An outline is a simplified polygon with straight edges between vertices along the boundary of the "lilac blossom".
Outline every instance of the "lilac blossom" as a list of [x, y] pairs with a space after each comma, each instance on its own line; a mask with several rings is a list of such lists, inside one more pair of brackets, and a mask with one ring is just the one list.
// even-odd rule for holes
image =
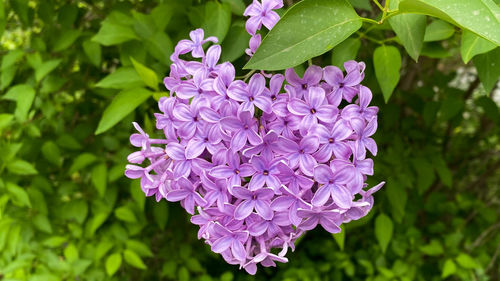
[[284, 3], [280, 0], [262, 0], [262, 3], [256, 0], [254, 0], [253, 3], [248, 6], [244, 12], [243, 16], [250, 16], [246, 23], [246, 29], [250, 35], [254, 35], [257, 30], [261, 28], [262, 24], [269, 30], [273, 28], [280, 18], [278, 14], [272, 10], [282, 8]]
[[323, 89], [319, 87], [312, 87], [304, 94], [304, 100], [296, 98], [292, 98], [288, 104], [288, 109], [292, 114], [303, 117], [299, 126], [300, 130], [307, 130], [314, 126], [314, 125], [318, 124], [318, 120], [322, 121], [326, 123], [330, 123], [334, 121], [338, 112], [337, 108], [333, 106], [328, 104], [324, 104], [325, 98], [325, 93]]
[[[127, 156], [126, 177], [140, 180], [141, 188], [146, 196], [154, 196], [157, 201], [164, 199], [177, 202], [192, 216], [191, 222], [199, 226], [198, 238], [203, 240], [228, 263], [238, 265], [251, 274], [256, 274], [258, 264], [265, 267], [276, 266], [276, 262], [288, 262], [286, 255], [289, 249], [294, 250], [296, 240], [319, 224], [328, 232], [339, 233], [341, 224], [362, 218], [370, 211], [374, 203], [373, 193], [379, 190], [385, 182], [368, 189], [366, 182], [368, 177], [374, 174], [373, 163], [366, 151], [376, 156], [377, 146], [372, 137], [376, 130], [378, 108], [370, 105], [372, 98], [371, 90], [362, 85], [365, 67], [363, 62], [348, 61], [344, 65], [346, 74], [334, 67], [309, 66], [301, 79], [293, 69], [286, 70], [285, 74], [260, 72], [251, 76], [248, 82], [236, 78], [234, 66], [228, 62], [219, 62], [222, 47], [214, 43], [206, 49], [204, 44], [218, 42], [214, 37], [204, 38], [204, 30], [198, 29], [190, 32], [190, 40], [180, 40], [172, 56], [169, 76], [163, 80], [171, 95], [160, 99], [158, 105], [161, 113], [156, 113], [156, 128], [164, 135], [160, 138], [151, 138], [136, 122], [132, 123], [138, 133], [131, 134], [130, 143], [138, 150]], [[274, 10], [283, 7], [280, 0], [254, 0], [244, 13], [249, 17], [246, 27], [252, 36], [247, 51], [249, 57], [255, 53], [262, 40], [258, 31], [263, 26], [271, 29], [280, 18]], [[346, 106], [339, 107], [344, 99]]]

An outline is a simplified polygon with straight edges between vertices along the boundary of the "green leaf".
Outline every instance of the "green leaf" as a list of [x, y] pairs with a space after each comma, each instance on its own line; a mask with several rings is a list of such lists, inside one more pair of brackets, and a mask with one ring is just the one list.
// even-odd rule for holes
[[362, 24], [361, 20], [347, 0], [304, 0], [291, 7], [263, 40], [257, 51], [244, 68], [247, 69], [278, 70], [295, 66], [311, 58], [322, 54], [328, 51], [343, 41], [360, 28]]
[[6, 23], [5, 11], [4, 6], [4, 1], [0, 1], [0, 38], [1, 38], [3, 33], [5, 29]]
[[245, 29], [245, 25], [243, 21], [234, 22], [228, 33], [226, 40], [222, 43], [221, 47], [222, 51], [221, 57], [221, 61], [228, 61], [232, 62], [241, 57], [245, 52], [246, 48], [248, 48], [248, 43], [251, 37]]
[[455, 264], [452, 259], [447, 259], [444, 264], [441, 276], [443, 279], [455, 274], [457, 269]]
[[90, 153], [86, 152], [81, 154], [73, 161], [73, 163], [67, 173], [72, 174], [86, 167], [91, 164], [97, 160], [97, 157]]
[[32, 221], [36, 228], [46, 233], [50, 234], [53, 232], [51, 224], [46, 215], [40, 213], [33, 217]]
[[422, 157], [416, 157], [411, 161], [416, 171], [418, 176], [417, 179], [417, 187], [420, 195], [421, 194], [422, 194], [431, 186], [435, 179], [435, 175], [434, 171], [433, 166], [426, 158]]
[[142, 260], [136, 253], [129, 249], [125, 249], [123, 253], [125, 261], [129, 264], [135, 267], [143, 270], [147, 268], [145, 264], [144, 264]]
[[87, 57], [89, 58], [90, 62], [96, 66], [99, 66], [101, 61], [101, 46], [97, 43], [90, 40], [86, 40], [82, 45], [84, 51]]
[[435, 154], [432, 160], [434, 166], [441, 180], [445, 186], [450, 187], [451, 187], [452, 183], [452, 176], [451, 172], [446, 163], [446, 162], [441, 155]]
[[106, 273], [110, 276], [114, 275], [116, 272], [120, 267], [122, 262], [122, 258], [121, 254], [117, 253], [115, 253], [111, 255], [106, 259], [105, 267], [106, 269]]
[[151, 15], [153, 19], [155, 22], [156, 26], [159, 31], [163, 31], [165, 28], [169, 23], [175, 11], [175, 7], [174, 2], [170, 2], [168, 3], [164, 3], [157, 6], [151, 11]]
[[26, 206], [30, 208], [31, 208], [31, 203], [27, 192], [21, 187], [13, 183], [9, 182], [7, 182], [6, 187], [8, 192], [14, 200], [19, 206]]
[[122, 91], [114, 98], [110, 105], [106, 108], [95, 132], [96, 135], [104, 132], [108, 130], [115, 125], [151, 96], [152, 92], [147, 90], [143, 88], [135, 88]]
[[59, 36], [57, 38], [54, 43], [53, 48], [52, 50], [55, 52], [59, 52], [66, 49], [72, 45], [78, 38], [81, 34], [80, 30], [70, 29], [68, 30], [63, 30]]
[[429, 24], [425, 30], [425, 34], [424, 39], [425, 42], [439, 41], [444, 40], [450, 37], [454, 34], [455, 30], [453, 26], [446, 22], [441, 20], [435, 20], [430, 24]]
[[59, 148], [53, 141], [47, 141], [42, 145], [41, 149], [43, 156], [51, 163], [59, 167], [62, 165], [62, 160]]
[[205, 32], [205, 36], [213, 36], [217, 37], [219, 43], [223, 42], [230, 27], [231, 21], [231, 7], [226, 3], [220, 3], [216, 1], [211, 1], [206, 3], [205, 8], [205, 12], [204, 21], [202, 27]]
[[354, 8], [359, 9], [363, 9], [369, 11], [373, 10], [372, 9], [370, 2], [370, 0], [349, 0], [349, 1]]
[[475, 65], [481, 82], [485, 88], [486, 92], [490, 93], [498, 82], [500, 75], [500, 48], [497, 48], [485, 54], [478, 55], [473, 59], [474, 65]]
[[[417, 62], [423, 45], [424, 35], [426, 31], [426, 16], [422, 15], [410, 14], [403, 14], [401, 15], [397, 15], [389, 18], [389, 22], [391, 26], [403, 45], [406, 50], [410, 56]], [[390, 2], [390, 9], [397, 9], [400, 1], [398, 0], [394, 0]]]
[[412, 13], [425, 14], [443, 19], [464, 29], [467, 29], [488, 40], [500, 46], [500, 8], [492, 0], [473, 0], [461, 1], [458, 6], [456, 0], [402, 0], [399, 6], [399, 10], [404, 13]]
[[163, 200], [153, 205], [153, 216], [156, 223], [160, 228], [160, 229], [164, 230], [167, 222], [168, 221], [169, 213], [168, 204], [164, 201]]
[[392, 238], [393, 232], [393, 224], [391, 219], [386, 215], [382, 213], [375, 219], [375, 235], [381, 248], [383, 253], [385, 253], [388, 246]]
[[135, 69], [139, 76], [146, 85], [153, 89], [157, 91], [159, 90], [158, 86], [159, 80], [157, 74], [152, 70], [148, 68], [142, 64], [138, 62], [133, 58], [131, 57], [130, 59], [132, 62]]
[[226, 3], [230, 5], [232, 13], [238, 16], [242, 15], [244, 12], [246, 8], [246, 6], [243, 0], [222, 0], [223, 3]]
[[64, 244], [67, 240], [67, 238], [63, 236], [51, 236], [51, 237], [47, 239], [42, 242], [43, 245], [51, 248], [55, 248], [60, 246]]
[[37, 82], [41, 81], [42, 79], [52, 71], [60, 64], [62, 60], [58, 59], [53, 59], [55, 60], [51, 60], [44, 62], [40, 65], [36, 67], [35, 72], [35, 78]]
[[11, 114], [3, 113], [0, 113], [0, 132], [1, 132], [3, 128], [7, 127], [13, 119], [15, 117]]
[[359, 49], [361, 46], [361, 40], [353, 38], [348, 38], [338, 45], [332, 49], [332, 57], [331, 61], [332, 65], [339, 67], [342, 70], [344, 70], [344, 63], [347, 61], [356, 59]]
[[20, 159], [16, 159], [12, 161], [11, 161], [7, 164], [7, 168], [11, 173], [19, 175], [33, 175], [38, 173], [34, 166], [30, 163], [26, 161]]
[[130, 40], [139, 39], [130, 25], [133, 21], [133, 19], [119, 12], [115, 12], [111, 13], [101, 24], [101, 27], [97, 34], [92, 38], [92, 41], [99, 43], [102, 45], [107, 46], [116, 45]]
[[22, 122], [27, 120], [28, 116], [29, 109], [30, 109], [33, 102], [35, 96], [35, 92], [33, 88], [29, 85], [25, 84], [20, 84], [12, 87], [1, 99], [5, 99], [15, 101], [17, 105], [15, 110], [14, 115], [18, 120]]
[[112, 73], [108, 75], [98, 82], [95, 86], [102, 88], [123, 89], [139, 87], [145, 85], [141, 78], [135, 69], [131, 67], [123, 67], [116, 70]]
[[464, 268], [468, 269], [472, 269], [479, 268], [480, 266], [472, 257], [464, 253], [460, 253], [455, 259], [458, 264], [459, 265]]
[[153, 254], [150, 249], [147, 245], [137, 240], [127, 240], [126, 243], [125, 242], [127, 248], [133, 251], [142, 257], [153, 257]]
[[500, 123], [500, 112], [498, 107], [496, 103], [490, 98], [486, 96], [482, 96], [475, 100], [475, 104], [479, 106], [484, 110], [484, 114], [493, 121], [498, 124]]
[[440, 255], [444, 253], [444, 250], [441, 244], [438, 240], [433, 240], [428, 244], [420, 247], [420, 251], [425, 254], [431, 256], [436, 256]]
[[170, 56], [173, 51], [173, 45], [171, 40], [166, 33], [162, 32], [158, 32], [154, 34], [154, 35], [147, 39], [148, 45], [147, 43], [146, 47], [149, 53], [156, 59], [162, 63], [168, 65], [171, 63]]
[[142, 189], [141, 190], [140, 180], [137, 179], [135, 180], [130, 181], [130, 192], [131, 196], [137, 204], [142, 212], [143, 210], [144, 212], [144, 207], [146, 200], [146, 198]]
[[78, 250], [74, 244], [72, 243], [70, 243], [64, 250], [64, 256], [69, 262], [73, 262], [79, 259], [79, 255]]
[[341, 232], [333, 234], [332, 235], [338, 245], [342, 252], [343, 250], [344, 252], [345, 238], [345, 231], [346, 231], [345, 227], [341, 227]]
[[114, 211], [116, 217], [121, 220], [127, 222], [133, 223], [137, 222], [137, 219], [135, 215], [132, 210], [128, 207], [127, 206], [123, 206], [118, 208]]
[[468, 63], [475, 55], [486, 53], [496, 48], [497, 46], [489, 41], [483, 38], [476, 35], [470, 31], [464, 30], [462, 35], [461, 48], [461, 55], [464, 63]]
[[401, 56], [399, 51], [396, 47], [383, 45], [375, 49], [373, 57], [374, 66], [375, 70], [375, 74], [378, 81], [383, 94], [385, 102], [387, 103], [400, 79], [400, 76], [399, 72], [401, 67]]
[[101, 197], [105, 196], [107, 185], [107, 167], [105, 163], [100, 163], [102, 164], [97, 165], [92, 169], [91, 176], [91, 180], [96, 189]]

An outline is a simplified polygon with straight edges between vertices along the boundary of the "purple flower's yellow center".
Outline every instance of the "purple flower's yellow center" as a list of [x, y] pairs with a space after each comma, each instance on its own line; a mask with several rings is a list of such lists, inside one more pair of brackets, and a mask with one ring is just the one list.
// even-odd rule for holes
[[254, 97], [252, 96], [250, 96], [249, 99], [249, 101], [254, 101]]
[[307, 84], [302, 84], [301, 86], [303, 90], [306, 90], [308, 86]]
[[330, 138], [328, 139], [329, 143], [334, 143], [334, 139], [332, 138]]
[[317, 112], [316, 109], [312, 108], [313, 109], [310, 109], [311, 114], [315, 114]]
[[241, 172], [237, 169], [236, 169], [233, 171], [237, 174], [239, 174]]
[[267, 176], [268, 174], [269, 176], [269, 171], [268, 170], [264, 170], [263, 173], [263, 175]]
[[301, 149], [299, 152], [302, 154], [306, 153], [305, 152], [304, 149]]
[[244, 129], [249, 129], [249, 127], [250, 126], [246, 125], [245, 124]]
[[253, 194], [255, 195], [252, 195], [252, 200], [256, 200], [257, 199], [257, 195]]

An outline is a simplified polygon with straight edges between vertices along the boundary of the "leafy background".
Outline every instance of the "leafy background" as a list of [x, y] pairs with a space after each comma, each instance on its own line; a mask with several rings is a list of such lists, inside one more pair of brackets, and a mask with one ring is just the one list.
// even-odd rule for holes
[[[246, 4], [241, 0], [203, 1], [153, 1], [1, 0], [0, 8], [0, 280], [254, 280], [500, 280], [500, 124], [498, 80], [500, 76], [500, 54], [496, 26], [500, 25], [498, 14], [482, 21], [451, 11], [448, 16], [438, 15], [455, 25], [426, 15], [402, 14], [385, 18], [375, 1], [351, 0], [357, 14], [383, 23], [359, 19], [359, 30], [339, 30], [344, 34], [321, 48], [295, 61], [296, 71], [303, 72], [309, 58], [316, 64], [342, 66], [343, 61], [356, 58], [367, 63], [365, 83], [374, 91], [374, 103], [380, 107], [379, 129], [376, 136], [380, 154], [375, 159], [375, 175], [368, 183], [386, 180], [387, 184], [376, 196], [375, 207], [367, 218], [345, 225], [341, 234], [333, 236], [320, 229], [309, 232], [289, 255], [290, 263], [260, 270], [254, 278], [223, 261], [196, 237], [196, 228], [189, 223], [187, 214], [177, 205], [144, 197], [137, 181], [131, 181], [123, 176], [126, 157], [133, 150], [128, 141], [134, 119], [142, 124], [150, 135], [157, 134], [154, 123], [157, 99], [168, 94], [161, 82], [169, 68], [169, 56], [178, 40], [186, 37], [191, 29], [201, 27], [222, 41], [222, 60], [234, 62], [241, 76], [248, 72], [242, 66], [252, 67], [244, 53], [249, 37], [245, 31], [242, 14]], [[423, 4], [451, 4], [450, 0], [404, 0], [398, 7], [413, 11]], [[466, 5], [496, 5], [490, 0], [463, 1], [462, 12], [476, 13]], [[345, 0], [327, 1], [331, 9], [353, 9]], [[271, 33], [258, 51], [266, 55], [273, 46]], [[313, 0], [305, 0], [300, 11], [306, 11]], [[397, 10], [399, 1], [392, 0], [388, 8]], [[282, 14], [295, 2], [286, 0]], [[275, 30], [287, 30], [284, 19]], [[469, 30], [493, 39], [493, 44]], [[264, 65], [266, 69], [285, 67]], [[286, 64], [292, 60], [277, 60]]]

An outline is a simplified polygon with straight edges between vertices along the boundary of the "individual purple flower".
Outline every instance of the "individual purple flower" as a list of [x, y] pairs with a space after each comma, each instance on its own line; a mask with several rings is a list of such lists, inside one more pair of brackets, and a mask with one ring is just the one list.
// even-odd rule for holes
[[180, 177], [176, 182], [178, 189], [173, 190], [167, 193], [166, 199], [171, 202], [182, 201], [187, 212], [194, 215], [194, 208], [195, 204], [199, 206], [203, 206], [207, 204], [206, 200], [203, 198], [196, 192], [195, 187], [190, 181], [183, 177]]
[[239, 118], [231, 117], [224, 117], [221, 121], [222, 128], [233, 132], [233, 135], [231, 139], [231, 149], [234, 151], [238, 151], [242, 149], [246, 144], [248, 140], [252, 145], [256, 145], [262, 143], [262, 138], [258, 135], [257, 130], [257, 121], [253, 119], [250, 113], [246, 111], [244, 111], [239, 114]]
[[258, 0], [254, 0], [252, 4], [248, 6], [244, 12], [243, 16], [250, 16], [246, 23], [246, 29], [252, 36], [261, 28], [262, 24], [268, 29], [271, 30], [274, 26], [280, 19], [279, 15], [272, 10], [282, 8], [283, 4], [282, 0], [262, 0], [262, 4]]
[[278, 139], [278, 134], [271, 130], [266, 135], [262, 137], [263, 141], [263, 142], [247, 149], [243, 150], [243, 155], [250, 158], [254, 155], [256, 155], [260, 154], [269, 159], [273, 158], [273, 153], [278, 150], [278, 145], [277, 141]]
[[249, 48], [246, 49], [245, 52], [248, 56], [253, 56], [253, 55], [261, 44], [261, 35], [259, 34], [253, 34], [249, 41]]
[[233, 257], [240, 261], [244, 262], [246, 259], [246, 251], [243, 245], [247, 240], [249, 235], [247, 231], [231, 231], [217, 223], [215, 223], [213, 228], [214, 234], [220, 237], [212, 243], [211, 247], [212, 251], [217, 253], [221, 253], [229, 249], [232, 253]]
[[203, 152], [206, 149], [213, 154], [221, 149], [221, 137], [219, 131], [215, 125], [204, 124], [206, 125], [199, 128], [199, 129], [192, 139], [190, 139], [186, 146], [186, 152], [185, 154], [187, 159], [193, 159], [199, 157]]
[[307, 130], [314, 126], [314, 125], [318, 124], [318, 120], [322, 121], [326, 123], [331, 123], [335, 121], [338, 109], [332, 105], [324, 104], [325, 98], [325, 94], [323, 89], [318, 87], [311, 87], [305, 95], [305, 101], [295, 98], [291, 99], [288, 105], [288, 110], [293, 114], [298, 116], [302, 116], [302, 120], [300, 124], [300, 130]]
[[333, 87], [335, 92], [341, 92], [345, 100], [351, 102], [353, 98], [358, 92], [358, 88], [359, 84], [363, 79], [363, 77], [359, 71], [354, 71], [348, 72], [344, 79], [343, 73], [338, 67], [334, 66], [327, 66], [324, 70], [324, 80]]
[[179, 55], [184, 54], [191, 52], [192, 56], [196, 58], [200, 58], [204, 57], [204, 52], [202, 46], [205, 43], [210, 41], [214, 43], [218, 42], [217, 38], [212, 36], [204, 39], [204, 30], [200, 28], [190, 32], [189, 36], [190, 36], [191, 40], [180, 40], [175, 49], [173, 56], [175, 55], [174, 59], [171, 60], [175, 62], [175, 58]]
[[363, 118], [367, 121], [369, 121], [374, 118], [375, 118], [378, 112], [378, 107], [374, 106], [368, 106], [372, 98], [372, 93], [370, 89], [366, 87], [361, 85], [359, 89], [359, 105], [354, 104], [350, 104], [344, 107], [341, 114], [342, 118], [349, 119], [355, 117]]
[[282, 187], [283, 193], [284, 194], [274, 199], [271, 204], [271, 208], [275, 211], [288, 211], [288, 217], [291, 222], [296, 226], [300, 225], [301, 219], [297, 214], [298, 208], [305, 209], [311, 209], [312, 205], [306, 202], [301, 196], [300, 192], [295, 191], [295, 192], [285, 186]]
[[189, 99], [200, 96], [205, 93], [212, 91], [213, 80], [208, 78], [205, 72], [200, 71], [195, 73], [192, 80], [184, 81], [180, 83], [175, 92], [177, 97], [184, 99]]
[[292, 191], [298, 194], [301, 189], [310, 189], [314, 183], [314, 181], [305, 175], [301, 174], [299, 170], [295, 171], [291, 169], [288, 165], [283, 162], [278, 164], [279, 176], [278, 176], [282, 184], [284, 185]]
[[172, 97], [169, 98], [163, 97], [159, 99], [159, 107], [163, 114], [155, 113], [156, 121], [156, 128], [163, 130], [165, 136], [167, 140], [172, 140], [172, 141], [177, 139], [175, 127], [176, 121], [173, 115], [173, 110], [176, 103], [176, 99]]
[[337, 233], [341, 232], [340, 225], [342, 222], [341, 216], [339, 210], [333, 209], [326, 209], [323, 207], [316, 207], [312, 209], [299, 209], [297, 213], [299, 217], [305, 219], [299, 224], [298, 228], [304, 230], [310, 230], [314, 228], [319, 224], [327, 231], [331, 233]]
[[284, 160], [280, 158], [273, 159], [262, 156], [253, 156], [251, 159], [251, 164], [253, 165], [255, 172], [250, 181], [248, 186], [250, 191], [254, 191], [263, 188], [264, 184], [268, 187], [272, 188], [277, 193], [281, 185], [279, 178], [278, 179], [279, 171], [277, 165]]
[[357, 136], [357, 138], [355, 142], [357, 154], [356, 157], [362, 159], [366, 158], [366, 150], [367, 148], [375, 157], [377, 153], [377, 146], [375, 141], [370, 137], [376, 132], [377, 126], [377, 119], [373, 118], [369, 123], [365, 125], [365, 121], [359, 118], [353, 118], [349, 121], [352, 127]]
[[268, 267], [272, 266], [274, 267], [277, 265], [273, 262], [275, 261], [279, 261], [278, 262], [284, 263], [288, 262], [288, 259], [275, 254], [264, 251], [254, 256], [252, 260], [243, 266], [248, 273], [252, 275], [256, 273], [257, 269], [257, 264], [260, 263]]
[[173, 160], [173, 174], [175, 179], [182, 177], [188, 177], [192, 171], [198, 171], [204, 169], [211, 168], [211, 165], [205, 160], [200, 158], [188, 159], [186, 156], [185, 146], [173, 142], [168, 144], [165, 150], [168, 157]]
[[264, 234], [268, 237], [273, 237], [277, 236], [283, 232], [282, 227], [290, 227], [290, 221], [286, 212], [276, 212], [272, 219], [268, 220], [259, 219], [248, 226], [249, 233], [253, 236], [260, 236]]
[[281, 152], [286, 155], [286, 157], [288, 160], [291, 168], [295, 169], [298, 166], [305, 175], [312, 176], [313, 174], [313, 170], [317, 163], [316, 159], [311, 155], [316, 152], [319, 146], [319, 141], [318, 137], [314, 136], [307, 136], [301, 139], [299, 145], [294, 141], [281, 137], [279, 139], [280, 145], [279, 147]]
[[202, 119], [199, 113], [199, 109], [202, 105], [203, 101], [198, 102], [200, 103], [193, 103], [189, 105], [184, 104], [180, 104], [176, 105], [173, 111], [173, 115], [178, 121], [178, 125], [177, 129], [178, 133], [181, 137], [189, 139], [193, 137], [197, 131], [202, 129], [206, 124]]
[[351, 153], [351, 149], [350, 148], [345, 141], [345, 140], [351, 136], [353, 132], [346, 122], [342, 120], [338, 120], [330, 131], [326, 126], [320, 125], [316, 126], [313, 133], [319, 137], [320, 149], [313, 155], [317, 160], [322, 163], [327, 162], [334, 154], [336, 158], [340, 158], [344, 159], [348, 158]]
[[233, 186], [241, 186], [242, 178], [254, 175], [255, 171], [252, 165], [248, 163], [240, 164], [240, 158], [238, 154], [231, 151], [227, 153], [227, 161], [228, 165], [223, 165], [217, 166], [211, 169], [209, 173], [212, 176], [219, 179], [227, 179], [227, 186], [231, 192]]
[[271, 220], [274, 214], [270, 206], [270, 201], [274, 195], [274, 190], [267, 188], [263, 188], [253, 191], [251, 191], [245, 188], [236, 186], [238, 187], [233, 187], [233, 192], [235, 197], [244, 200], [235, 208], [234, 218], [238, 220], [242, 220], [248, 217], [252, 212], [253, 212], [254, 208], [258, 215], [264, 219]]
[[234, 100], [241, 102], [240, 109], [242, 111], [248, 111], [253, 117], [254, 113], [254, 108], [255, 106], [267, 113], [270, 113], [272, 109], [272, 103], [270, 98], [264, 94], [265, 86], [265, 78], [260, 74], [254, 74], [250, 79], [248, 86], [243, 83], [232, 83], [228, 89], [227, 94]]
[[288, 68], [285, 72], [286, 81], [292, 86], [296, 89], [297, 94], [297, 98], [301, 98], [307, 91], [308, 93], [309, 88], [318, 86], [323, 76], [323, 71], [321, 67], [312, 65], [307, 68], [302, 79], [296, 73], [293, 68]]
[[329, 166], [321, 164], [314, 168], [314, 179], [321, 185], [315, 193], [311, 201], [313, 206], [323, 206], [331, 197], [334, 203], [341, 208], [347, 209], [352, 205], [353, 195], [346, 185], [352, 177], [352, 169], [345, 168], [334, 172]]
[[206, 190], [206, 193], [203, 198], [207, 201], [207, 205], [212, 206], [215, 202], [218, 209], [223, 213], [225, 206], [226, 203], [229, 203], [229, 196], [227, 187], [227, 183], [225, 179], [217, 179], [214, 181], [210, 180], [205, 173], [202, 173], [201, 177], [201, 182]]

